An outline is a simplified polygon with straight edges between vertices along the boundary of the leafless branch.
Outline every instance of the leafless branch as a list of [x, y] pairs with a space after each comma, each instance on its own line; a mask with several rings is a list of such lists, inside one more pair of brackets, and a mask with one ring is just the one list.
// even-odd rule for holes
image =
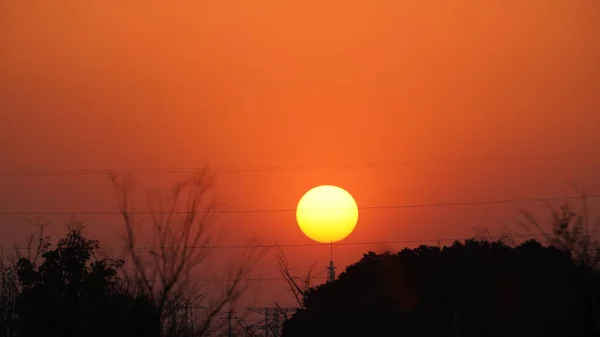
[[571, 183], [571, 187], [581, 196], [581, 210], [576, 212], [566, 203], [557, 209], [549, 203], [545, 203], [551, 214], [550, 233], [548, 233], [548, 228], [544, 228], [529, 211], [521, 210], [521, 212], [528, 222], [521, 223], [520, 226], [529, 232], [533, 227], [537, 232], [542, 234], [547, 243], [558, 248], [563, 250], [568, 253], [578, 262], [590, 266], [594, 266], [600, 262], [600, 242], [594, 239], [593, 235], [598, 225], [600, 225], [600, 218], [592, 223], [590, 217], [586, 190]]
[[[150, 212], [151, 240], [149, 249], [144, 253], [138, 246], [139, 227], [143, 219], [136, 219], [132, 201], [134, 180], [129, 177], [124, 177], [113, 174], [109, 175], [115, 189], [119, 204], [119, 209], [124, 225], [124, 233], [123, 237], [126, 255], [132, 266], [132, 277], [139, 290], [151, 297], [159, 309], [163, 326], [168, 326], [167, 317], [172, 317], [177, 309], [176, 303], [181, 297], [199, 295], [190, 293], [196, 290], [189, 281], [193, 272], [206, 272], [207, 260], [219, 236], [211, 230], [210, 224], [216, 212], [216, 201], [208, 196], [213, 180], [207, 169], [185, 180], [176, 182], [168, 195], [164, 197], [159, 193], [147, 193], [146, 199]], [[226, 272], [228, 283], [224, 284], [220, 294], [216, 296], [206, 305], [207, 315], [196, 333], [202, 334], [210, 329], [213, 320], [223, 309], [226, 305], [236, 301], [248, 287], [246, 277], [254, 265], [265, 253], [258, 249], [248, 249], [243, 255], [239, 264], [231, 264]]]
[[304, 301], [305, 295], [311, 287], [311, 281], [313, 277], [312, 275], [314, 270], [315, 264], [310, 267], [305, 277], [300, 278], [292, 275], [290, 266], [286, 257], [281, 247], [278, 247], [278, 251], [276, 257], [281, 274], [287, 282], [289, 289], [292, 293], [297, 304], [299, 308], [304, 309]]

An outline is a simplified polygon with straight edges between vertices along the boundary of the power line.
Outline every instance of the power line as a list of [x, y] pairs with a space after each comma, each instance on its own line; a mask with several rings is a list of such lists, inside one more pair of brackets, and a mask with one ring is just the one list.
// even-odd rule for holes
[[[407, 208], [442, 207], [463, 206], [515, 203], [524, 202], [543, 202], [565, 200], [581, 199], [581, 196], [564, 196], [560, 197], [532, 198], [493, 200], [487, 200], [460, 202], [434, 203], [414, 204], [392, 205], [358, 206], [359, 210], [402, 209]], [[189, 212], [191, 211], [136, 211], [128, 212], [129, 215], [173, 214], [184, 215], [193, 213], [196, 214], [224, 214], [247, 213], [263, 213], [286, 212], [296, 212], [296, 208], [285, 208], [280, 209], [250, 209], [203, 211]], [[121, 211], [27, 211], [2, 211], [0, 215], [122, 215]], [[590, 195], [585, 197], [591, 199], [600, 197], [600, 195]], [[318, 210], [334, 210], [331, 208], [321, 208]]]
[[[260, 248], [296, 247], [316, 247], [320, 246], [327, 247], [332, 245], [335, 246], [373, 245], [399, 244], [413, 243], [423, 243], [455, 241], [463, 241], [475, 238], [473, 237], [461, 237], [457, 238], [447, 238], [400, 240], [368, 241], [343, 242], [325, 243], [288, 244], [267, 244], [245, 245], [222, 245], [200, 246], [183, 246], [147, 247], [144, 246], [136, 247], [135, 250], [140, 250], [173, 249], [237, 249]], [[554, 235], [553, 233], [532, 233], [528, 234], [521, 234], [509, 235], [513, 238], [521, 238], [536, 237]], [[14, 246], [2, 245], [0, 249], [14, 249], [23, 250], [29, 248], [24, 246]], [[107, 247], [98, 247], [97, 250], [123, 250], [123, 247]], [[506, 238], [506, 236], [488, 236], [485, 240], [497, 240]], [[589, 231], [590, 234], [600, 232], [600, 230]]]
[[[247, 167], [224, 166], [222, 167], [208, 168], [214, 172], [249, 172], [272, 171], [290, 171], [324, 169], [341, 169], [364, 168], [393, 167], [423, 166], [446, 165], [481, 163], [494, 163], [539, 160], [562, 159], [587, 158], [599, 157], [600, 153], [594, 152], [585, 152], [581, 153], [571, 153], [561, 154], [539, 155], [496, 157], [471, 158], [450, 160], [404, 161], [378, 162], [352, 163], [324, 165], [274, 165]], [[10, 169], [0, 170], [0, 176], [30, 176], [53, 175], [101, 175], [109, 173], [124, 174], [172, 174], [189, 173], [202, 171], [206, 168], [198, 167], [193, 167], [189, 168], [143, 168], [121, 169]]]

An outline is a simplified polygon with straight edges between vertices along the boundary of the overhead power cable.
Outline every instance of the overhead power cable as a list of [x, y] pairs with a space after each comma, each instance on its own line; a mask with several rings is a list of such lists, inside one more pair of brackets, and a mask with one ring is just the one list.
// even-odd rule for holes
[[[360, 210], [407, 209], [414, 208], [437, 207], [471, 206], [475, 205], [498, 204], [528, 202], [544, 202], [566, 200], [581, 199], [583, 196], [563, 196], [559, 197], [535, 198], [508, 199], [498, 200], [486, 200], [457, 202], [435, 203], [411, 204], [361, 206], [357, 207]], [[283, 208], [279, 209], [238, 209], [189, 212], [191, 211], [136, 211], [128, 212], [129, 215], [173, 214], [184, 215], [192, 213], [199, 214], [216, 214], [259, 213], [290, 212], [296, 212], [296, 208]], [[122, 215], [121, 211], [0, 211], [0, 215]], [[600, 195], [589, 195], [585, 197], [591, 199], [600, 197]], [[321, 210], [334, 210], [329, 208], [318, 209]]]
[[[416, 243], [424, 244], [429, 243], [463, 241], [475, 238], [475, 235], [470, 237], [440, 238], [419, 239], [371, 241], [342, 242], [326, 243], [319, 243], [277, 244], [233, 245], [218, 245], [196, 246], [173, 246], [157, 247], [143, 246], [135, 247], [134, 250], [149, 251], [154, 251], [178, 249], [238, 249], [261, 248], [309, 247], [316, 247], [345, 246], [368, 245], [382, 245]], [[554, 233], [530, 233], [528, 234], [518, 234], [510, 235], [511, 238], [533, 238], [543, 236], [550, 236]], [[13, 249], [24, 250], [30, 248], [25, 246], [15, 246], [3, 245], [0, 249]], [[97, 248], [99, 250], [124, 250], [124, 247], [117, 247], [105, 246]], [[494, 240], [507, 239], [506, 235], [498, 236], [487, 236], [485, 240]], [[594, 234], [600, 232], [600, 230], [590, 230], [589, 233]]]

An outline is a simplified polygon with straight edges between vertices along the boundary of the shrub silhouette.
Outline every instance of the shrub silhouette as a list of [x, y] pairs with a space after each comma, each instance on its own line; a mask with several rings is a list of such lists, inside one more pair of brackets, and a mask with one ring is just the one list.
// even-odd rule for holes
[[[442, 248], [424, 246], [414, 249], [406, 249], [396, 254], [367, 254], [357, 263], [348, 267], [335, 282], [323, 284], [307, 293], [303, 308], [284, 324], [284, 336], [375, 336], [379, 335], [414, 336], [582, 336], [585, 299], [591, 294], [580, 287], [579, 267], [566, 252], [552, 247], [545, 247], [535, 241], [528, 241], [512, 249], [502, 243], [469, 240], [463, 243], [457, 242], [451, 246]], [[587, 275], [593, 282], [598, 288], [598, 272]], [[597, 317], [599, 312], [589, 313]]]
[[118, 276], [118, 271], [123, 265], [123, 261], [106, 258], [100, 259], [96, 256], [98, 242], [84, 238], [82, 226], [72, 226], [66, 236], [59, 241], [55, 249], [42, 253], [42, 262], [38, 265], [26, 258], [21, 258], [17, 263], [18, 282], [21, 288], [16, 303], [16, 335], [25, 336], [160, 336], [160, 331], [156, 314], [156, 309], [152, 302], [143, 296], [138, 296], [129, 290]]

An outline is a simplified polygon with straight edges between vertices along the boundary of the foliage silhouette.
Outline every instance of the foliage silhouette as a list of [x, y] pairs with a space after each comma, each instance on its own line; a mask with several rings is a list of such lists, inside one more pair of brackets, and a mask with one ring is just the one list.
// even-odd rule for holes
[[[545, 246], [532, 240], [512, 248], [500, 242], [493, 242], [469, 240], [441, 248], [425, 246], [404, 250], [396, 254], [389, 253], [383, 254], [368, 253], [357, 263], [348, 267], [334, 282], [321, 285], [309, 291], [305, 298], [304, 307], [285, 323], [283, 332], [285, 337], [304, 336], [375, 336], [379, 335], [414, 336], [583, 336], [582, 324], [584, 313], [583, 296], [588, 296], [577, 283], [578, 266], [564, 250]], [[598, 273], [594, 271], [584, 276], [593, 280], [589, 284], [600, 285]], [[592, 336], [594, 331], [586, 331], [584, 336]], [[594, 317], [598, 317], [598, 312], [593, 312]]]
[[[118, 274], [123, 265], [123, 261], [106, 258], [99, 259], [96, 255], [97, 241], [87, 239], [83, 234], [83, 225], [75, 224], [69, 227], [68, 233], [58, 243], [55, 249], [45, 251], [41, 255], [41, 261], [39, 265], [28, 258], [23, 257], [18, 260], [16, 268], [20, 292], [15, 302], [16, 320], [14, 336], [41, 336], [45, 335], [56, 336], [161, 336], [156, 315], [157, 311], [154, 303], [147, 298], [128, 292]], [[50, 242], [45, 242], [44, 246], [48, 246]]]
[[[550, 227], [551, 233], [544, 235], [545, 242], [560, 249], [571, 257], [577, 267], [574, 276], [583, 293], [581, 300], [584, 305], [583, 334], [591, 337], [596, 329], [597, 319], [595, 315], [598, 305], [594, 299], [598, 297], [598, 288], [593, 277], [600, 263], [600, 243], [594, 235], [600, 224], [600, 217], [594, 221], [591, 219], [586, 190], [572, 184], [572, 188], [581, 196], [581, 210], [575, 211], [567, 202], [557, 209], [550, 204], [546, 204], [551, 212], [551, 220]], [[548, 231], [540, 223], [531, 212], [522, 209], [521, 212], [527, 221], [520, 223], [521, 227], [527, 230], [531, 228], [544, 233]]]

